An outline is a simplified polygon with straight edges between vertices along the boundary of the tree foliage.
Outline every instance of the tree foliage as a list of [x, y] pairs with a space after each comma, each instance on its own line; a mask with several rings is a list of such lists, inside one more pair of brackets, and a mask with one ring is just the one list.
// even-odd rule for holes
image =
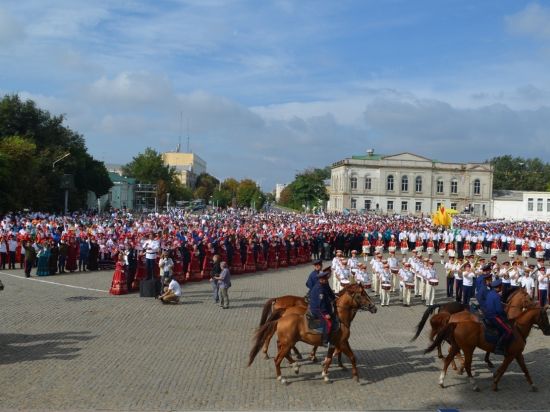
[[550, 191], [550, 163], [546, 163], [538, 158], [532, 158], [513, 157], [509, 155], [492, 158], [490, 161], [494, 168], [493, 190], [500, 190], [544, 191]]
[[[71, 210], [86, 207], [88, 189], [100, 196], [108, 192], [111, 183], [104, 165], [89, 155], [82, 136], [63, 125], [64, 119], [63, 115], [53, 116], [47, 111], [41, 109], [31, 100], [22, 101], [17, 95], [6, 95], [0, 101], [0, 185], [5, 195], [0, 197], [0, 210], [18, 210], [23, 208], [58, 211], [63, 209], [63, 190], [60, 185], [63, 174], [73, 174], [76, 187], [71, 192], [69, 206]], [[67, 158], [53, 166], [54, 161], [67, 153], [71, 153]]]
[[[328, 200], [328, 194], [325, 187], [324, 181], [327, 177], [327, 169], [317, 169], [308, 169], [296, 175], [295, 180], [284, 188], [281, 194], [279, 203], [284, 206], [299, 210], [306, 208], [311, 209], [319, 207]], [[328, 173], [330, 173], [329, 168]]]

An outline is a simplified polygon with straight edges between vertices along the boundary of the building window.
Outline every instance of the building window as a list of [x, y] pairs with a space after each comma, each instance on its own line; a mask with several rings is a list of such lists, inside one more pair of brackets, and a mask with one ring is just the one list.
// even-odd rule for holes
[[443, 193], [443, 181], [442, 179], [438, 179], [436, 185], [437, 189], [437, 193]]
[[543, 200], [542, 198], [538, 198], [537, 201], [537, 212], [543, 212]]
[[404, 192], [408, 192], [408, 176], [402, 176], [401, 183], [401, 191]]
[[451, 194], [457, 194], [458, 192], [458, 181], [456, 179], [452, 179], [450, 188], [451, 190]]
[[352, 190], [358, 189], [357, 188], [357, 178], [355, 177], [351, 177], [350, 180], [350, 185]]
[[474, 195], [480, 195], [481, 193], [481, 184], [479, 179], [475, 179], [474, 182]]
[[401, 211], [407, 211], [408, 209], [408, 202], [406, 201], [402, 201], [401, 204]]
[[368, 211], [371, 210], [371, 201], [370, 199], [366, 199], [365, 201], [364, 199], [364, 209]]
[[415, 191], [418, 192], [422, 192], [422, 178], [421, 176], [417, 176], [415, 182]]
[[422, 202], [415, 202], [415, 211], [417, 212], [421, 212], [422, 210]]
[[393, 191], [394, 189], [394, 179], [393, 175], [389, 175], [387, 178], [387, 191]]
[[357, 201], [355, 198], [351, 198], [351, 209], [356, 209]]
[[456, 210], [457, 210], [457, 204], [456, 202], [452, 202], [451, 205], [451, 209]]
[[395, 202], [391, 201], [387, 201], [387, 210], [389, 211], [393, 211], [393, 203]]
[[532, 198], [528, 198], [528, 211], [533, 211], [533, 203], [534, 199]]
[[371, 190], [372, 188], [372, 179], [370, 177], [366, 177], [365, 180], [365, 190]]
[[547, 212], [550, 212], [550, 198], [548, 198], [547, 201]]

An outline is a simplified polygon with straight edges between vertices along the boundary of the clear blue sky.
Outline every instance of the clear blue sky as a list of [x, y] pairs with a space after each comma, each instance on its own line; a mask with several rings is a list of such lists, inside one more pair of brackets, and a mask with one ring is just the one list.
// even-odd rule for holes
[[[550, 3], [507, 0], [262, 1], [224, 0], [139, 1], [5, 0], [0, 4], [0, 93], [18, 93], [56, 114], [65, 113], [67, 125], [83, 134], [92, 155], [109, 163], [125, 163], [149, 146], [161, 151], [174, 149], [181, 134], [184, 146], [189, 129], [191, 148], [207, 161], [209, 171], [219, 177], [251, 177], [268, 190], [277, 182], [289, 182], [297, 171], [314, 166], [319, 168], [372, 147], [382, 153], [412, 152], [445, 161], [482, 161], [496, 155], [510, 154], [550, 160]], [[184, 117], [183, 133], [180, 127], [180, 112]]]

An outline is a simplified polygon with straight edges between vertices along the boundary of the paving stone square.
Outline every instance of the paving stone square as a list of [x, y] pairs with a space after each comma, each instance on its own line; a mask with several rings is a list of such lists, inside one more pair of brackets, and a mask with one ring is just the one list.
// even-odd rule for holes
[[[483, 352], [476, 351], [473, 367], [481, 392], [473, 392], [466, 378], [450, 370], [446, 379], [447, 389], [438, 388], [438, 380], [441, 363], [433, 353], [424, 355], [423, 350], [428, 344], [427, 329], [415, 343], [410, 340], [425, 308], [418, 301], [410, 308], [402, 307], [393, 295], [390, 307], [378, 307], [378, 313], [359, 312], [352, 326], [351, 345], [357, 358], [361, 380], [359, 384], [352, 381], [350, 369], [341, 370], [334, 364], [330, 373], [332, 383], [324, 384], [320, 374], [320, 365], [305, 360], [298, 376], [284, 363], [283, 373], [290, 383], [285, 386], [276, 381], [273, 361], [258, 357], [249, 368], [247, 362], [254, 331], [258, 324], [263, 304], [268, 298], [288, 294], [305, 295], [305, 281], [311, 269], [308, 264], [284, 270], [233, 276], [229, 310], [223, 310], [212, 302], [209, 282], [185, 283], [183, 304], [176, 306], [163, 305], [151, 298], [141, 298], [136, 294], [113, 296], [108, 294], [112, 272], [77, 273], [41, 278], [25, 279], [21, 270], [0, 272], [5, 288], [0, 294], [0, 410], [355, 410], [436, 410], [441, 407], [469, 410], [547, 410], [550, 397], [549, 340], [538, 330], [533, 330], [527, 344], [525, 361], [540, 392], [531, 393], [518, 365], [513, 363], [500, 383], [498, 395], [490, 391], [491, 372], [482, 362]], [[436, 302], [444, 302], [445, 288], [440, 282]], [[298, 346], [303, 353], [310, 348], [301, 342]], [[497, 366], [503, 358], [491, 355]], [[275, 344], [273, 340], [269, 352], [274, 355]]]

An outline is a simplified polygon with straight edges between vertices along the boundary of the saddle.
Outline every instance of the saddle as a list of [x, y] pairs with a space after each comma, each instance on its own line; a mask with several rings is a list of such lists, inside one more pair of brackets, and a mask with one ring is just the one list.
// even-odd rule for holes
[[[308, 328], [308, 333], [315, 334], [323, 334], [323, 321], [318, 318], [313, 316], [308, 310], [305, 315]], [[331, 334], [339, 330], [340, 324], [337, 316], [335, 316], [331, 319], [332, 323], [330, 334]]]
[[452, 314], [448, 323], [475, 322], [483, 325], [485, 339], [488, 343], [495, 344], [497, 343], [500, 337], [500, 333], [498, 329], [492, 326], [487, 320], [480, 309], [478, 305], [471, 305], [470, 310], [468, 311], [464, 311]]

